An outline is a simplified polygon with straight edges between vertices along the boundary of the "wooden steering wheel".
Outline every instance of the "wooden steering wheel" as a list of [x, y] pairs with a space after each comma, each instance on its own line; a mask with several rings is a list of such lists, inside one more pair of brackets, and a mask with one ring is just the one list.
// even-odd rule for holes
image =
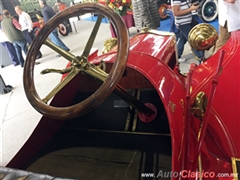
[[[120, 80], [125, 69], [128, 55], [129, 43], [129, 38], [126, 26], [122, 19], [118, 14], [108, 7], [97, 3], [84, 3], [75, 5], [66, 9], [55, 16], [45, 24], [38, 34], [30, 48], [25, 62], [23, 78], [24, 88], [27, 97], [32, 106], [39, 112], [45, 116], [56, 119], [68, 119], [76, 117], [88, 112], [103, 102], [111, 93], [115, 88], [117, 84]], [[83, 52], [81, 56], [76, 56], [60, 48], [47, 39], [48, 35], [57, 27], [59, 23], [68, 19], [86, 13], [91, 13], [98, 14], [98, 18], [93, 29]], [[41, 99], [36, 90], [34, 82], [34, 70], [36, 55], [43, 43], [48, 46], [66, 59], [71, 62], [71, 67], [64, 69], [68, 74], [45, 98]], [[104, 16], [108, 18], [114, 27], [115, 27], [118, 39], [118, 45], [117, 49], [116, 60], [113, 65], [112, 68], [108, 74], [97, 67], [95, 65], [88, 62], [88, 56]], [[57, 107], [49, 105], [48, 101], [53, 97], [76, 76], [76, 75], [82, 71], [90, 75], [103, 81], [102, 85], [90, 96], [86, 99], [79, 103], [71, 106], [63, 107]]]

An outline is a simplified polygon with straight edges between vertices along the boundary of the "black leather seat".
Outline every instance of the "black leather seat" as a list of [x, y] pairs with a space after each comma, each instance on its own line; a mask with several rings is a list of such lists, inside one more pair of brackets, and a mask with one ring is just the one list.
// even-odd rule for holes
[[[73, 180], [73, 179], [68, 179], [64, 178], [54, 177], [47, 175], [43, 174], [39, 174], [26, 171], [22, 170], [13, 169], [4, 167], [0, 167], [0, 180]], [[76, 180], [78, 179], [74, 179], [74, 180]]]

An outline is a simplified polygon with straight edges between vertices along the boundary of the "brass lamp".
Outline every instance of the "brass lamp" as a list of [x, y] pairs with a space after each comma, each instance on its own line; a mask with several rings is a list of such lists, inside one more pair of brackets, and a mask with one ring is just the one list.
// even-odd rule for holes
[[189, 33], [188, 37], [188, 41], [191, 47], [197, 50], [208, 50], [215, 45], [218, 38], [218, 34], [215, 28], [211, 25], [207, 23], [202, 23], [193, 27]]

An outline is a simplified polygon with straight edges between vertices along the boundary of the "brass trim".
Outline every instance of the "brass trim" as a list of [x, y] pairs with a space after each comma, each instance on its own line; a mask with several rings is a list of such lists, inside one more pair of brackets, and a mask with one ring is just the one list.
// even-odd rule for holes
[[[126, 122], [125, 127], [125, 131], [131, 130], [130, 129], [130, 123], [132, 119], [133, 113], [137, 113], [133, 111], [134, 109], [134, 107], [133, 106], [129, 106], [129, 109]], [[136, 89], [133, 89], [131, 93], [131, 95], [135, 97], [135, 93]]]
[[104, 46], [102, 52], [102, 54], [105, 54], [112, 50], [116, 45], [117, 47], [118, 40], [117, 42], [117, 38], [109, 38], [111, 39], [107, 39], [104, 43]]
[[195, 49], [201, 51], [199, 50], [205, 51], [203, 50], [208, 50], [214, 46], [215, 46], [216, 42], [218, 38], [218, 34], [215, 28], [211, 25], [207, 23], [201, 23], [193, 27], [189, 33], [188, 37], [188, 41], [191, 47]]
[[239, 180], [240, 178], [238, 176], [237, 166], [236, 161], [239, 161], [240, 163], [240, 158], [236, 158], [232, 157], [231, 159], [232, 163], [232, 167], [233, 171], [234, 175], [233, 173], [234, 177], [233, 176], [234, 180]]
[[174, 113], [176, 108], [176, 104], [170, 101], [169, 102], [169, 106], [172, 112]]
[[191, 110], [193, 114], [197, 119], [201, 119], [203, 118], [205, 114], [208, 101], [208, 99], [205, 93], [204, 92], [200, 92], [196, 95], [193, 105], [192, 103], [192, 107]]
[[[201, 156], [201, 152], [200, 151], [198, 158], [198, 168], [201, 175], [203, 170], [202, 169], [202, 162], [201, 158], [202, 160]], [[201, 134], [201, 132], [202, 127], [203, 121], [202, 123], [201, 121], [199, 130], [198, 135], [198, 142]], [[199, 180], [202, 180], [204, 178], [201, 176], [200, 175]]]
[[[138, 111], [139, 110], [135, 109], [134, 110], [133, 124], [132, 127], [132, 132], [135, 132], [136, 130], [138, 119]], [[136, 90], [136, 99], [140, 100], [141, 91], [140, 90]]]

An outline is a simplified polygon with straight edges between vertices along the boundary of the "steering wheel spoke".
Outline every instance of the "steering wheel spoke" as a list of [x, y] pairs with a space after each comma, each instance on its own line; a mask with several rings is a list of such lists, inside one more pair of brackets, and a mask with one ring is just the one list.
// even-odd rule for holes
[[42, 99], [43, 102], [47, 104], [50, 99], [54, 96], [66, 85], [76, 76], [74, 75], [76, 75], [80, 72], [75, 68], [74, 67], [70, 73], [69, 71], [69, 74], [54, 88], [46, 97]]
[[89, 38], [84, 50], [82, 54], [82, 57], [86, 58], [88, 57], [94, 42], [98, 32], [100, 26], [102, 21], [103, 17], [102, 15], [98, 15], [98, 17], [94, 27]]
[[48, 39], [47, 38], [44, 42], [44, 44], [48, 46], [48, 47], [52, 49], [59, 54], [69, 61], [71, 62], [76, 61], [78, 60], [76, 55], [75, 57], [72, 53], [68, 52], [65, 50], [56, 45]]
[[103, 70], [97, 66], [94, 65], [89, 63], [87, 68], [86, 69], [85, 67], [83, 71], [88, 74], [104, 82], [107, 77], [108, 77], [108, 74]]

